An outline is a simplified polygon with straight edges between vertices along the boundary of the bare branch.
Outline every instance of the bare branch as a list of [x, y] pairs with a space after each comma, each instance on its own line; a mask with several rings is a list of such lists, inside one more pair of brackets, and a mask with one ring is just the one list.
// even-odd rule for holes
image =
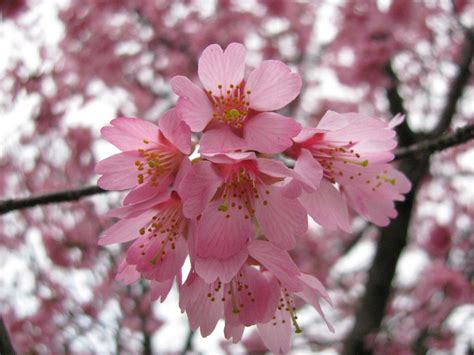
[[467, 84], [472, 73], [470, 68], [474, 57], [474, 31], [470, 30], [465, 30], [465, 41], [461, 52], [461, 56], [457, 73], [452, 83], [447, 97], [447, 101], [442, 112], [437, 127], [429, 134], [433, 137], [436, 137], [446, 131], [450, 126], [455, 112], [459, 97], [461, 97], [465, 87]]
[[16, 353], [11, 342], [8, 331], [3, 321], [3, 319], [0, 315], [0, 354], [5, 355], [15, 355]]
[[0, 215], [8, 213], [8, 212], [20, 209], [33, 207], [38, 205], [42, 205], [62, 202], [75, 201], [84, 197], [107, 192], [99, 187], [93, 186], [81, 187], [83, 188], [62, 191], [53, 193], [18, 199], [12, 199], [0, 201]]
[[407, 147], [402, 147], [396, 150], [395, 155], [396, 160], [407, 158], [411, 156], [425, 155], [429, 155], [442, 150], [465, 143], [474, 137], [474, 124], [457, 129], [455, 132], [445, 134], [438, 138], [430, 139], [416, 143]]

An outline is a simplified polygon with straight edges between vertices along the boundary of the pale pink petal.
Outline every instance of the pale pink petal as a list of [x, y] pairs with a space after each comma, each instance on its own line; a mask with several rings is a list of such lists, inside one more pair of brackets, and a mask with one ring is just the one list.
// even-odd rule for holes
[[127, 219], [123, 219], [118, 222], [112, 226], [104, 232], [101, 238], [98, 242], [99, 245], [106, 245], [110, 244], [126, 242], [138, 238], [140, 235], [139, 230], [144, 227], [150, 223], [153, 216], [155, 215], [156, 211], [152, 210], [148, 210], [139, 216], [132, 218]]
[[291, 320], [288, 312], [284, 310], [277, 310], [275, 313], [275, 318], [264, 324], [257, 324], [258, 332], [265, 346], [274, 354], [286, 354], [290, 351], [292, 329]]
[[326, 323], [327, 327], [331, 332], [335, 331], [333, 327], [326, 318], [319, 302], [320, 298], [325, 299], [331, 305], [331, 301], [324, 287], [318, 279], [311, 275], [305, 274], [302, 273], [299, 278], [303, 283], [304, 287], [302, 292], [295, 293], [296, 295], [303, 299], [307, 303], [311, 304], [318, 312]]
[[107, 217], [124, 218], [130, 218], [135, 217], [141, 214], [145, 211], [169, 199], [171, 194], [169, 190], [164, 190], [152, 198], [146, 201], [141, 202], [134, 204], [127, 205], [113, 209], [107, 212], [105, 216]]
[[180, 150], [184, 154], [191, 154], [192, 150], [191, 139], [191, 133], [190, 128], [182, 119], [179, 115], [177, 109], [171, 109], [165, 113], [160, 119], [158, 123], [160, 130], [169, 142], [170, 142]]
[[274, 159], [264, 158], [256, 158], [257, 166], [259, 171], [267, 175], [275, 177], [283, 178], [288, 177], [292, 177], [296, 178], [297, 177], [292, 170], [287, 167], [282, 161]]
[[172, 181], [172, 177], [169, 175], [163, 179], [159, 181], [159, 186], [153, 186], [150, 181], [145, 182], [134, 189], [128, 193], [125, 197], [123, 201], [124, 206], [132, 204], [135, 204], [153, 199], [159, 195], [163, 193], [163, 191], [167, 189], [169, 185]]
[[241, 149], [246, 147], [246, 141], [242, 138], [238, 136], [226, 125], [225, 127], [209, 130], [203, 133], [200, 140], [200, 147], [199, 152], [202, 154], [225, 153]]
[[340, 193], [330, 182], [322, 178], [319, 188], [313, 192], [309, 193], [304, 191], [299, 198], [299, 200], [311, 217], [321, 226], [330, 230], [336, 230], [338, 227], [347, 232], [351, 233], [351, 226], [347, 206]]
[[293, 143], [292, 138], [296, 136], [301, 130], [301, 125], [292, 118], [269, 112], [265, 112], [250, 118], [244, 122], [243, 131], [243, 135], [247, 145], [247, 149], [269, 154], [274, 154], [279, 153], [292, 146]]
[[[221, 91], [229, 88], [230, 84], [237, 85], [243, 80], [245, 67], [245, 48], [242, 44], [236, 43], [230, 43], [224, 52], [219, 45], [215, 44], [206, 47], [198, 61], [198, 73], [200, 80], [205, 88], [212, 91], [214, 95], [219, 96]], [[219, 89], [218, 85], [222, 85], [222, 89]]]
[[257, 185], [259, 198], [255, 200], [255, 212], [259, 226], [266, 238], [280, 247], [286, 249], [292, 249], [295, 245], [295, 235], [305, 235], [308, 225], [307, 213], [297, 199], [290, 199], [283, 195], [281, 191], [277, 188], [264, 185]]
[[97, 185], [100, 187], [107, 190], [121, 190], [133, 188], [138, 184], [138, 172], [134, 163], [139, 158], [138, 151], [126, 151], [128, 152], [119, 153], [98, 162], [95, 168], [95, 173], [104, 175], [98, 179]]
[[232, 326], [227, 323], [226, 322], [224, 329], [224, 335], [227, 340], [231, 340], [232, 338], [232, 343], [236, 344], [241, 341], [245, 327], [242, 325], [238, 325]]
[[405, 119], [405, 115], [400, 113], [396, 115], [389, 121], [388, 125], [390, 129], [391, 127], [392, 129], [396, 127], [402, 123], [403, 123]]
[[195, 268], [200, 277], [203, 278], [206, 283], [213, 283], [218, 277], [221, 282], [227, 283], [231, 281], [234, 276], [238, 273], [248, 256], [247, 248], [243, 248], [235, 254], [224, 259], [212, 258], [202, 258], [198, 256], [195, 259]]
[[292, 73], [289, 67], [285, 64], [279, 61], [273, 60], [266, 60], [261, 63], [260, 66], [250, 73], [246, 84], [245, 89], [251, 91], [249, 96], [250, 108], [259, 111], [272, 111], [277, 110], [285, 106], [297, 97], [300, 92], [302, 83], [300, 76], [296, 73]]
[[159, 299], [162, 304], [166, 299], [171, 289], [174, 280], [170, 279], [163, 282], [160, 282], [152, 280], [151, 283], [150, 287], [151, 291], [151, 299], [154, 301]]
[[183, 179], [178, 189], [179, 194], [183, 202], [183, 214], [189, 218], [194, 218], [203, 212], [214, 195], [217, 189], [222, 183], [222, 179], [213, 167], [212, 163], [204, 161], [202, 161], [193, 166], [187, 175]]
[[102, 137], [123, 151], [144, 149], [148, 146], [144, 143], [144, 140], [157, 143], [159, 130], [156, 125], [146, 120], [138, 118], [120, 117], [111, 121], [111, 126], [106, 126], [101, 129], [101, 133]]
[[225, 259], [237, 253], [242, 249], [249, 238], [253, 236], [254, 228], [245, 208], [241, 209], [229, 207], [226, 211], [222, 209], [222, 201], [218, 200], [210, 203], [208, 207], [204, 210], [196, 230], [197, 246], [197, 255], [203, 258], [213, 257], [214, 258]]
[[217, 164], [231, 164], [242, 161], [247, 160], [255, 160], [257, 155], [253, 152], [227, 152], [229, 153], [217, 154], [209, 154], [205, 155], [205, 158], [210, 161]]
[[190, 171], [192, 167], [192, 164], [190, 160], [186, 157], [181, 161], [180, 165], [176, 174], [175, 180], [173, 183], [173, 190], [177, 192], [179, 191], [179, 187], [181, 183], [184, 178]]
[[267, 269], [291, 292], [297, 292], [302, 291], [303, 287], [302, 282], [297, 278], [300, 274], [300, 271], [287, 252], [279, 248], [270, 242], [259, 240], [254, 240], [249, 243], [248, 248], [249, 254], [259, 262]]
[[299, 179], [304, 185], [307, 189], [311, 190], [315, 190], [319, 187], [321, 180], [323, 176], [323, 170], [321, 166], [317, 160], [315, 160], [309, 151], [305, 149], [302, 149], [300, 155], [297, 160], [295, 164], [294, 171], [299, 174]]
[[183, 76], [176, 76], [171, 79], [170, 84], [173, 90], [179, 97], [179, 99], [176, 106], [182, 118], [189, 126], [193, 132], [199, 132], [203, 130], [212, 119], [213, 115], [213, 112], [211, 104], [205, 92], [194, 84], [187, 78]]
[[125, 258], [124, 258], [119, 265], [118, 271], [116, 276], [116, 280], [120, 281], [126, 285], [129, 285], [136, 281], [140, 278], [140, 274], [136, 269], [135, 265], [131, 265], [126, 262]]
[[295, 137], [294, 136], [293, 141], [297, 143], [301, 143], [311, 138], [316, 134], [319, 133], [324, 133], [320, 130], [315, 128], [303, 127], [299, 134]]

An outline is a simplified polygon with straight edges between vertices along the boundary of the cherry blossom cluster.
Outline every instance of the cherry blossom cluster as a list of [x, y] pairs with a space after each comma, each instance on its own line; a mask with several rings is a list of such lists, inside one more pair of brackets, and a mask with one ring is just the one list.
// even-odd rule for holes
[[[119, 117], [102, 129], [102, 136], [122, 151], [98, 163], [95, 171], [102, 175], [97, 184], [107, 190], [129, 190], [120, 207], [108, 213], [121, 220], [105, 231], [98, 243], [102, 245], [131, 242], [116, 277], [128, 285], [141, 278], [151, 280], [152, 296], [164, 302], [175, 281], [179, 290], [181, 310], [187, 314], [192, 330], [199, 328], [203, 336], [210, 335], [221, 318], [225, 320], [224, 337], [239, 342], [246, 327], [256, 325], [264, 344], [274, 353], [289, 352], [291, 331], [302, 332], [298, 322], [296, 302], [298, 298], [313, 306], [325, 320], [320, 301], [332, 302], [321, 282], [314, 276], [301, 272], [288, 253], [308, 230], [308, 216], [327, 230], [351, 231], [351, 213], [355, 212], [376, 225], [384, 226], [397, 215], [394, 203], [403, 199], [410, 186], [408, 179], [390, 164], [397, 144], [394, 127], [404, 119], [399, 115], [389, 123], [357, 113], [339, 114], [329, 110], [315, 127], [303, 127], [293, 118], [274, 112], [285, 107], [301, 93], [301, 77], [281, 61], [265, 60], [246, 76], [244, 45], [232, 43], [224, 50], [214, 43], [204, 50], [198, 63], [199, 86], [184, 76], [176, 76], [169, 82], [178, 99], [176, 107], [163, 114], [156, 125], [141, 118]], [[186, 279], [182, 280], [183, 265], [189, 257], [191, 267]], [[294, 160], [290, 168], [282, 161]]]

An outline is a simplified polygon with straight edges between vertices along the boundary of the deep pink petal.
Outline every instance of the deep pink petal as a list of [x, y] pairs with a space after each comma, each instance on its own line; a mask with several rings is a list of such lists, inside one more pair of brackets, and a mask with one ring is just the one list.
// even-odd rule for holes
[[201, 137], [200, 143], [200, 147], [199, 152], [202, 154], [225, 153], [241, 149], [246, 147], [246, 141], [242, 138], [233, 133], [229, 126], [227, 125], [221, 128], [209, 130], [203, 133]]
[[169, 185], [172, 181], [172, 177], [169, 175], [161, 180], [158, 186], [153, 186], [150, 181], [145, 182], [134, 189], [128, 193], [125, 197], [123, 201], [124, 206], [132, 204], [135, 204], [150, 200], [155, 198], [159, 195], [163, 193], [163, 191], [167, 189]]
[[121, 190], [133, 188], [138, 184], [138, 172], [134, 163], [139, 158], [138, 151], [128, 151], [122, 153], [116, 154], [97, 163], [95, 170], [96, 174], [104, 174], [99, 179], [97, 183], [99, 187], [108, 190]]
[[106, 126], [101, 129], [102, 137], [123, 151], [143, 149], [148, 148], [144, 141], [158, 143], [158, 134], [159, 130], [156, 125], [146, 120], [138, 118], [120, 117], [111, 121], [111, 126]]
[[222, 183], [222, 179], [214, 169], [212, 163], [204, 161], [202, 161], [193, 166], [187, 175], [183, 179], [178, 189], [179, 194], [183, 202], [183, 214], [189, 218], [194, 218], [203, 212], [214, 195], [217, 189]]
[[[245, 48], [242, 44], [236, 43], [230, 43], [224, 52], [218, 44], [212, 44], [206, 48], [199, 59], [198, 66], [198, 73], [200, 80], [205, 88], [212, 91], [214, 95], [219, 96], [221, 91], [229, 88], [230, 84], [237, 85], [243, 80], [245, 67]], [[217, 86], [222, 84], [222, 89]]]
[[137, 238], [140, 236], [139, 232], [141, 228], [150, 223], [152, 217], [155, 215], [156, 211], [152, 210], [149, 210], [136, 217], [127, 219], [123, 219], [118, 222], [112, 226], [104, 232], [101, 238], [98, 242], [99, 245], [106, 245], [110, 244], [126, 242]]
[[218, 277], [221, 282], [227, 283], [231, 281], [234, 276], [238, 273], [248, 256], [247, 248], [243, 248], [232, 256], [223, 259], [211, 258], [202, 258], [198, 256], [195, 260], [195, 268], [200, 277], [202, 277], [206, 283], [213, 283]]
[[300, 92], [302, 83], [300, 76], [296, 73], [292, 73], [289, 67], [285, 64], [279, 61], [273, 60], [267, 60], [262, 62], [258, 68], [251, 72], [248, 78], [245, 89], [252, 91], [249, 96], [250, 108], [259, 111], [272, 111], [277, 110], [285, 106], [297, 97]]
[[305, 235], [308, 225], [307, 213], [303, 207], [297, 199], [290, 199], [283, 195], [281, 191], [277, 188], [264, 185], [257, 185], [259, 198], [255, 200], [255, 212], [259, 226], [266, 238], [280, 247], [286, 249], [292, 249], [295, 245], [295, 235]]
[[296, 136], [301, 130], [301, 125], [292, 118], [269, 112], [265, 112], [252, 117], [244, 122], [243, 131], [243, 135], [247, 145], [247, 149], [269, 154], [275, 154], [283, 151], [290, 147], [293, 143], [292, 138]]
[[168, 140], [175, 146], [184, 154], [191, 154], [192, 150], [191, 137], [191, 133], [190, 128], [182, 119], [179, 115], [177, 109], [171, 109], [165, 113], [160, 119], [158, 123], [160, 130]]
[[170, 84], [173, 90], [179, 97], [179, 99], [176, 106], [182, 118], [189, 126], [193, 132], [199, 132], [203, 130], [211, 120], [213, 116], [213, 112], [211, 104], [205, 92], [194, 84], [187, 78], [183, 76], [176, 76], [171, 79]]
[[236, 344], [241, 341], [245, 327], [242, 325], [237, 325], [233, 326], [226, 323], [224, 329], [224, 335], [227, 340], [231, 340], [232, 338], [232, 343]]
[[322, 178], [319, 188], [311, 193], [307, 192], [303, 192], [299, 198], [299, 200], [311, 217], [319, 224], [323, 227], [332, 230], [339, 228], [347, 232], [351, 233], [351, 226], [347, 206], [340, 193], [330, 182]]
[[279, 248], [270, 242], [259, 240], [254, 240], [249, 243], [248, 248], [249, 254], [263, 265], [267, 269], [291, 292], [297, 292], [302, 291], [303, 287], [302, 282], [297, 278], [300, 274], [300, 271], [287, 252]]
[[197, 256], [204, 258], [210, 257], [224, 259], [236, 254], [242, 249], [249, 238], [253, 236], [254, 230], [253, 225], [246, 209], [230, 208], [224, 211], [222, 208], [222, 201], [217, 200], [210, 203], [203, 213], [196, 230], [197, 246]]

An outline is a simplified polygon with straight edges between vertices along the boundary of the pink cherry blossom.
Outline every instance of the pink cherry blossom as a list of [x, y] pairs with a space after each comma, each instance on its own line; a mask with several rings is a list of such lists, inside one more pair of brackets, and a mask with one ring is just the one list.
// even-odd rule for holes
[[159, 282], [169, 282], [180, 273], [183, 264], [188, 254], [187, 239], [188, 222], [182, 213], [182, 203], [178, 195], [174, 192], [164, 192], [157, 197], [145, 202], [116, 209], [112, 214], [116, 216], [122, 216], [121, 220], [105, 231], [98, 243], [102, 245], [127, 242], [132, 240], [136, 240], [128, 249], [126, 255], [119, 268], [118, 278], [126, 284], [130, 284], [138, 279], [140, 275], [145, 278]]
[[200, 143], [200, 153], [223, 153], [241, 149], [253, 150], [265, 153], [279, 153], [291, 146], [291, 139], [300, 132], [301, 126], [291, 118], [270, 112], [280, 109], [297, 97], [301, 88], [301, 79], [299, 75], [291, 72], [290, 68], [280, 61], [272, 60], [263, 61], [259, 67], [252, 71], [246, 79], [244, 78], [245, 66], [245, 47], [237, 43], [232, 43], [224, 50], [217, 44], [210, 45], [203, 51], [198, 64], [198, 72], [203, 88], [199, 87], [183, 76], [175, 76], [171, 81], [172, 90], [179, 96], [177, 108], [193, 132], [203, 132]]
[[358, 113], [339, 114], [329, 110], [315, 128], [306, 128], [294, 139], [295, 144], [289, 153], [298, 158], [294, 170], [299, 174], [303, 189], [299, 200], [316, 222], [331, 230], [337, 228], [350, 232], [351, 228], [348, 210], [349, 206], [375, 224], [385, 227], [389, 222], [389, 218], [394, 218], [397, 214], [393, 201], [404, 200], [403, 194], [409, 191], [411, 185], [407, 178], [388, 163], [393, 157], [393, 150], [396, 146], [394, 126], [400, 122], [403, 117], [397, 117], [389, 124]]
[[304, 234], [307, 229], [307, 212], [294, 196], [287, 196], [283, 183], [286, 178], [293, 176], [293, 172], [282, 163], [273, 159], [258, 158], [251, 152], [246, 153], [232, 153], [210, 156], [194, 165], [183, 179], [178, 191], [183, 201], [183, 212], [186, 217], [193, 219], [200, 216], [196, 231], [196, 256], [203, 258], [216, 258], [221, 260], [236, 256], [246, 242], [255, 236], [255, 226], [257, 225], [261, 232], [267, 239], [285, 249], [292, 249], [295, 244], [294, 236]]
[[121, 153], [114, 155], [99, 162], [96, 167], [96, 172], [103, 175], [98, 181], [98, 185], [104, 189], [115, 190], [136, 189], [129, 194], [123, 203], [127, 204], [139, 202], [152, 197], [173, 182], [182, 162], [191, 151], [191, 134], [189, 128], [181, 119], [175, 108], [165, 113], [157, 125], [142, 119], [123, 117], [112, 120], [110, 126], [104, 127], [101, 131], [103, 137], [122, 151]]
[[[322, 284], [315, 278], [309, 275], [301, 273], [287, 252], [266, 241], [256, 240], [248, 243], [245, 249], [248, 257], [233, 277], [226, 281], [218, 279], [208, 284], [192, 269], [180, 291], [180, 307], [187, 313], [192, 329], [200, 328], [202, 336], [207, 336], [213, 331], [219, 319], [224, 318], [226, 323], [224, 330], [225, 337], [236, 342], [240, 341], [245, 327], [257, 325], [260, 334], [266, 346], [275, 353], [285, 353], [289, 352], [292, 324], [297, 332], [302, 332], [297, 322], [295, 296], [312, 305], [324, 317], [320, 304], [320, 298], [332, 303]], [[328, 328], [332, 329], [328, 322]]]

